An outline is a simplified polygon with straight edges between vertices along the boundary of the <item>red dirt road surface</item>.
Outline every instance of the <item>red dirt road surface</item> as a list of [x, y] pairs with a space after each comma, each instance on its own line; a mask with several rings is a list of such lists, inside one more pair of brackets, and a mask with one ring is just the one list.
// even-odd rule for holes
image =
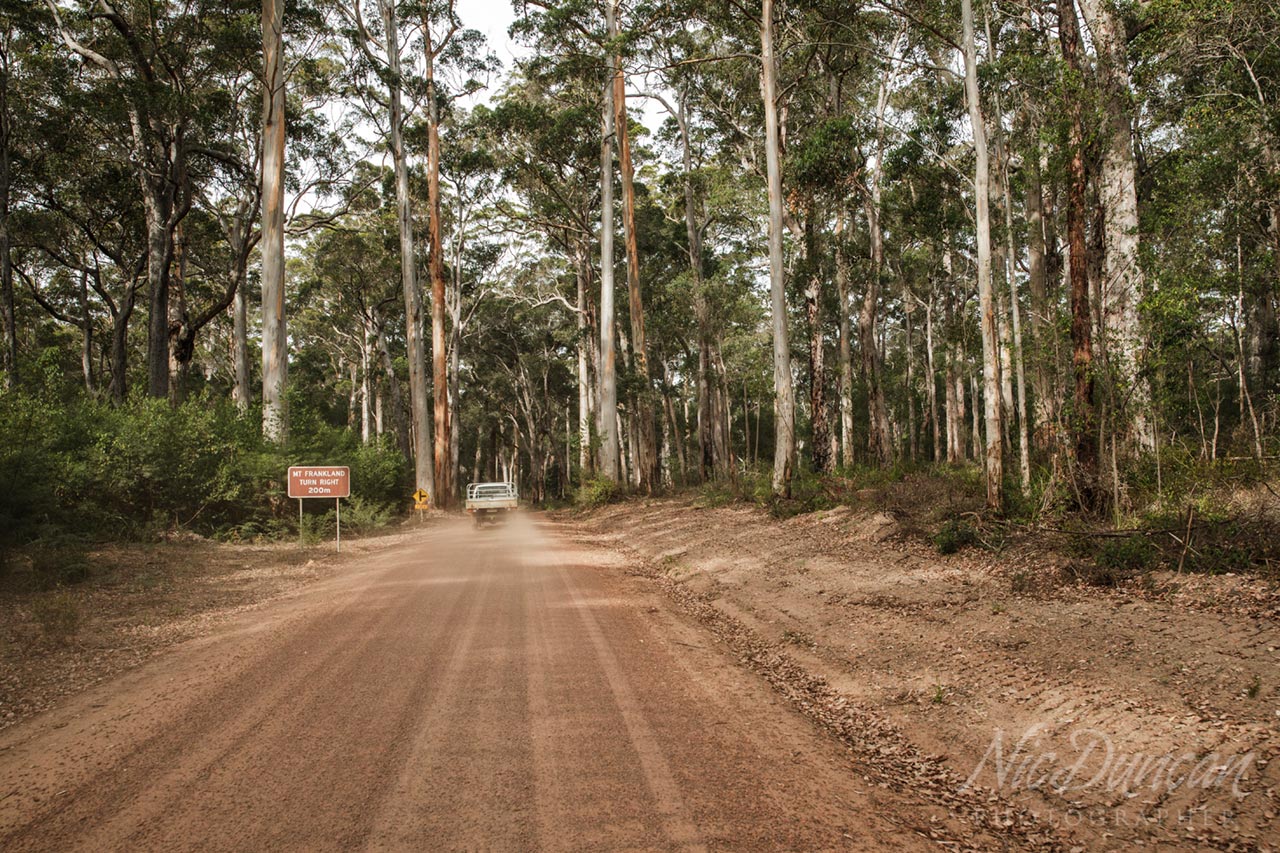
[[500, 528], [475, 531], [453, 520], [358, 561], [298, 595], [239, 616], [214, 636], [195, 640], [0, 735], [0, 850], [487, 849], [939, 850], [932, 839], [958, 839], [972, 849], [1022, 848], [1020, 838], [983, 835], [928, 797], [874, 779], [842, 743], [806, 718], [736, 659], [723, 644], [644, 582], [592, 549], [559, 537], [554, 527], [520, 515]]

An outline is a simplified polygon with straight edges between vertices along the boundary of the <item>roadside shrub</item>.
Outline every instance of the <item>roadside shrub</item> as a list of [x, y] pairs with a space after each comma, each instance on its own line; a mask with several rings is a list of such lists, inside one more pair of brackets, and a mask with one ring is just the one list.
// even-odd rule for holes
[[946, 555], [953, 554], [978, 542], [975, 528], [967, 522], [960, 519], [950, 519], [943, 524], [930, 540], [940, 554]]
[[299, 541], [305, 545], [315, 545], [335, 537], [336, 527], [336, 517], [333, 509], [322, 513], [308, 513], [303, 515], [301, 519], [298, 533]]
[[[366, 446], [353, 431], [329, 423], [302, 400], [291, 411], [290, 439], [284, 447], [263, 440], [257, 411], [240, 412], [229, 400], [210, 394], [196, 394], [180, 405], [148, 398], [133, 398], [117, 406], [101, 400], [77, 396], [66, 401], [22, 391], [0, 395], [0, 553], [13, 568], [33, 544], [74, 534], [91, 539], [144, 539], [172, 529], [189, 529], [208, 536], [242, 540], [293, 535], [297, 505], [286, 498], [286, 468], [292, 464], [350, 465], [354, 495], [383, 510], [411, 492], [409, 465], [388, 435]], [[74, 582], [86, 569], [73, 569], [55, 582]]]
[[728, 505], [738, 500], [739, 496], [728, 482], [712, 480], [698, 486], [698, 496], [696, 500], [697, 505], [704, 508], [713, 508]]
[[349, 528], [354, 531], [364, 533], [386, 526], [390, 521], [392, 512], [390, 505], [369, 500], [359, 496], [354, 496], [344, 504], [342, 515], [342, 522], [344, 529]]
[[1159, 557], [1157, 550], [1146, 536], [1139, 535], [1118, 537], [1106, 537], [1101, 539], [1095, 547], [1094, 561], [1099, 569], [1116, 573], [1120, 577], [1126, 577], [1153, 567]]
[[801, 470], [792, 479], [791, 498], [785, 498], [770, 494], [767, 503], [770, 514], [776, 519], [785, 519], [804, 514], [832, 508], [836, 506], [836, 502], [828, 492], [829, 478]]
[[66, 590], [60, 590], [38, 598], [33, 605], [32, 614], [47, 638], [60, 642], [66, 642], [77, 634], [82, 624], [82, 615], [80, 607], [74, 596]]
[[585, 480], [579, 487], [575, 495], [574, 501], [577, 506], [588, 509], [603, 506], [620, 498], [622, 494], [622, 489], [621, 485], [605, 478], [595, 477]]
[[1197, 547], [1196, 553], [1187, 557], [1190, 570], [1210, 574], [1243, 573], [1248, 571], [1253, 567], [1254, 555], [1248, 546], [1217, 543]]

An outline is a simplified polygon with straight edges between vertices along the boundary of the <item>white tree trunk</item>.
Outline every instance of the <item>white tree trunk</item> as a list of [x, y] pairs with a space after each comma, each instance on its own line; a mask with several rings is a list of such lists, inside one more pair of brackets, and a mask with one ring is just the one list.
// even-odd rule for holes
[[578, 246], [577, 269], [577, 329], [578, 333], [577, 350], [578, 410], [579, 460], [580, 477], [584, 480], [591, 467], [590, 443], [591, 397], [589, 363], [586, 289], [589, 285], [590, 262], [587, 244], [583, 243]]
[[247, 304], [248, 296], [246, 292], [247, 280], [242, 279], [233, 299], [233, 321], [232, 354], [234, 381], [233, 388], [233, 400], [237, 408], [242, 412], [247, 410], [251, 402], [249, 357], [248, 352]]
[[1104, 210], [1105, 247], [1101, 293], [1104, 328], [1100, 345], [1106, 348], [1108, 362], [1127, 397], [1132, 438], [1142, 450], [1154, 450], [1150, 389], [1139, 374], [1143, 343], [1138, 309], [1145, 287], [1140, 261], [1140, 245], [1136, 179], [1136, 162], [1133, 144], [1133, 105], [1125, 35], [1123, 23], [1108, 0], [1078, 0], [1086, 22], [1091, 32], [1098, 56], [1097, 69], [1101, 82], [1104, 115], [1102, 164], [1099, 191]]
[[849, 469], [854, 463], [853, 375], [849, 291], [848, 263], [841, 241], [845, 240], [846, 216], [842, 208], [837, 215], [835, 230], [836, 249], [835, 254], [838, 314], [839, 348], [838, 353], [840, 384], [839, 395], [840, 425], [840, 459], [843, 466]]
[[1002, 401], [999, 342], [992, 278], [991, 237], [989, 202], [989, 160], [985, 126], [978, 84], [972, 0], [961, 0], [966, 97], [974, 141], [975, 157], [975, 212], [977, 255], [977, 271], [983, 356], [983, 394], [986, 439], [985, 468], [988, 507], [997, 510], [1003, 508], [1003, 470]]
[[789, 497], [795, 456], [794, 394], [787, 324], [787, 311], [783, 259], [783, 206], [776, 84], [776, 64], [773, 26], [774, 0], [763, 0], [760, 30], [761, 44], [761, 83], [765, 125], [765, 143], [769, 212], [768, 243], [771, 292], [774, 374], [775, 447], [772, 487], [775, 494]]
[[[601, 267], [600, 337], [598, 381], [599, 389], [597, 417], [600, 439], [599, 472], [605, 478], [616, 483], [620, 480], [619, 463], [619, 431], [617, 411], [614, 281], [613, 147], [614, 133], [613, 81], [611, 77], [605, 85], [602, 110], [601, 173], [601, 226], [600, 233]], [[613, 2], [606, 2], [606, 9], [611, 23], [614, 12]]]
[[428, 491], [432, 505], [436, 505], [435, 484], [432, 454], [430, 393], [427, 381], [424, 344], [422, 300], [418, 287], [407, 158], [403, 143], [403, 114], [401, 98], [401, 60], [395, 4], [394, 0], [382, 0], [381, 4], [389, 68], [390, 129], [388, 142], [392, 155], [396, 181], [397, 217], [401, 255], [402, 287], [406, 313], [406, 337], [410, 384], [411, 444], [415, 470], [415, 487]]
[[366, 320], [361, 349], [360, 379], [361, 417], [361, 436], [363, 444], [369, 444], [373, 437], [373, 428], [372, 419], [373, 412], [372, 397], [373, 385], [372, 368], [373, 338], [371, 324]]
[[283, 0], [263, 0], [262, 27], [264, 58], [262, 159], [262, 282], [263, 434], [271, 441], [283, 441], [287, 433], [287, 416], [285, 394], [287, 379], [287, 338], [285, 304], [284, 219], [283, 199], [285, 163], [285, 75], [282, 32]]

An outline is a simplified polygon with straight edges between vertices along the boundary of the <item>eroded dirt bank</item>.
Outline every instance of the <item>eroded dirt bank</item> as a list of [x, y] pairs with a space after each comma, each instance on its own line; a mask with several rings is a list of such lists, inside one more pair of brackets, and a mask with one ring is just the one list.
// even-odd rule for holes
[[1062, 583], [1055, 558], [1025, 553], [1003, 557], [972, 551], [946, 558], [898, 538], [892, 519], [837, 510], [779, 521], [752, 507], [701, 508], [688, 499], [620, 504], [562, 522], [579, 542], [618, 553], [624, 566], [655, 581], [797, 707], [841, 738], [893, 789], [924, 791], [975, 827], [986, 821], [1046, 826], [1066, 849], [1280, 850], [1280, 762], [1280, 632], [1275, 589], [1240, 578], [1161, 577], [1146, 590], [1104, 590]]

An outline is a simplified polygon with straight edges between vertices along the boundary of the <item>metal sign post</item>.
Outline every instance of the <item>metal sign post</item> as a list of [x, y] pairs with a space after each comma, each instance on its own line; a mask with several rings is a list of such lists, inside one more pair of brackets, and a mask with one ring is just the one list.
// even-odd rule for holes
[[299, 499], [299, 526], [301, 531], [303, 516], [303, 498], [333, 498], [335, 502], [336, 524], [336, 550], [340, 553], [341, 534], [340, 499], [350, 497], [350, 468], [345, 466], [326, 467], [312, 466], [291, 466], [288, 470], [288, 497]]

